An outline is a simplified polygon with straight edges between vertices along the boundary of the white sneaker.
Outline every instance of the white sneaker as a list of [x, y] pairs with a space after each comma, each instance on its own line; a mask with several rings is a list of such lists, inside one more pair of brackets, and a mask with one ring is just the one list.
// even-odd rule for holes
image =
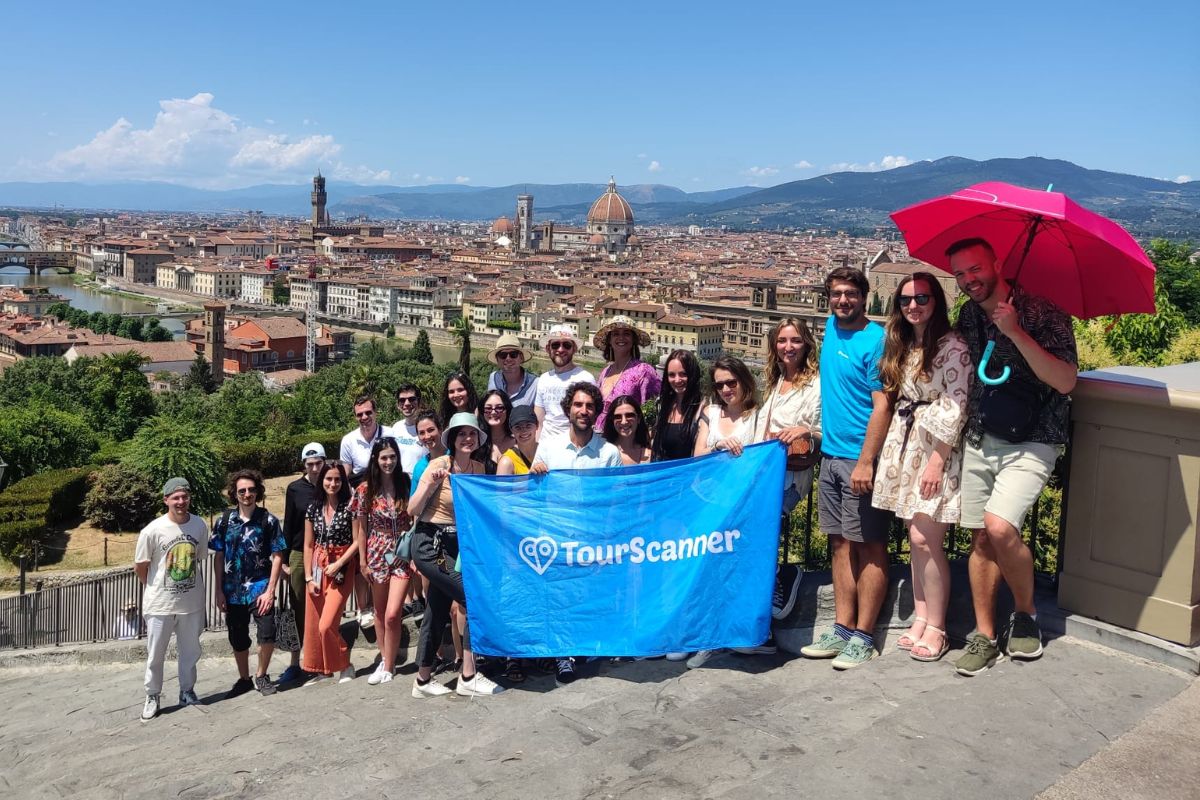
[[687, 659], [686, 663], [687, 669], [696, 669], [702, 666], [713, 657], [721, 652], [721, 650], [700, 650], [694, 654], [691, 658]]
[[460, 676], [457, 682], [456, 693], [461, 696], [490, 696], [502, 693], [504, 689], [489, 679], [481, 672], [476, 672], [472, 679], [466, 681]]
[[412, 697], [419, 699], [423, 699], [433, 697], [438, 697], [453, 694], [453, 691], [439, 682], [436, 678], [431, 676], [430, 680], [422, 685], [415, 678], [412, 690]]
[[340, 684], [347, 683], [353, 680], [356, 674], [353, 665], [349, 665], [340, 672], [338, 683]]
[[148, 721], [159, 715], [160, 711], [160, 695], [156, 694], [147, 695], [141, 716], [143, 722]]
[[367, 681], [369, 685], [377, 685], [383, 682], [390, 682], [393, 678], [391, 671], [386, 669], [381, 661], [375, 671], [369, 676]]
[[686, 652], [670, 652], [665, 655], [666, 661], [677, 662], [686, 660], [689, 654]]
[[365, 628], [373, 627], [375, 622], [375, 616], [373, 610], [369, 609], [359, 613], [358, 622], [359, 620], [360, 627]]

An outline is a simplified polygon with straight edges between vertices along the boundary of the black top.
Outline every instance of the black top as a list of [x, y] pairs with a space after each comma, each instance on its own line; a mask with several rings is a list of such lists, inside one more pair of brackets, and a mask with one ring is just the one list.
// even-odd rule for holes
[[348, 509], [348, 503], [339, 504], [330, 522], [326, 524], [324, 514], [324, 503], [320, 501], [315, 501], [307, 508], [307, 518], [312, 521], [314, 532], [314, 544], [324, 547], [337, 546], [349, 546], [352, 542], [352, 522], [353, 516]]
[[300, 477], [287, 486], [285, 497], [285, 510], [283, 524], [283, 532], [289, 551], [303, 552], [305, 515], [309, 505], [322, 499], [320, 488], [311, 484], [306, 478]]
[[687, 422], [676, 423], [664, 422], [662, 433], [662, 451], [661, 460], [674, 460], [692, 457], [694, 451], [695, 437], [691, 437], [690, 442], [687, 436]]

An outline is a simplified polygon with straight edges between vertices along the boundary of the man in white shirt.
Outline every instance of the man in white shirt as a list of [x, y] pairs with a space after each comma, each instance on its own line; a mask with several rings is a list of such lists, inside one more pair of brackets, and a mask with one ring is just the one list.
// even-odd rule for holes
[[[561, 410], [569, 419], [569, 432], [539, 444], [529, 473], [533, 475], [543, 475], [552, 470], [580, 470], [622, 466], [620, 451], [594, 430], [595, 421], [603, 405], [602, 394], [596, 384], [586, 381], [578, 381], [569, 386], [561, 403]], [[563, 686], [574, 682], [576, 678], [574, 657], [560, 657], [556, 659], [556, 685]]]
[[142, 602], [147, 634], [147, 659], [145, 675], [146, 700], [141, 717], [142, 721], [148, 721], [159, 715], [164, 663], [171, 635], [175, 633], [178, 655], [179, 702], [181, 706], [196, 705], [200, 702], [194, 690], [197, 674], [197, 664], [201, 654], [200, 637], [205, 621], [205, 590], [199, 575], [199, 566], [208, 556], [209, 530], [203, 518], [190, 514], [190, 486], [186, 479], [177, 477], [167, 481], [162, 490], [167, 513], [148, 524], [140, 533], [136, 544], [134, 563], [135, 573], [145, 588]]
[[402, 470], [408, 475], [411, 483], [414, 467], [419, 460], [427, 454], [427, 450], [417, 437], [416, 422], [418, 414], [421, 409], [421, 390], [411, 383], [404, 383], [396, 391], [396, 408], [400, 417], [391, 429], [391, 434], [396, 441], [399, 448]]
[[573, 363], [574, 356], [582, 344], [572, 333], [568, 326], [556, 325], [542, 338], [541, 342], [554, 366], [538, 378], [533, 407], [541, 429], [538, 442], [546, 442], [566, 433], [570, 425], [564, 409], [563, 399], [568, 387], [580, 381], [596, 384], [593, 374]]
[[362, 395], [354, 401], [353, 410], [359, 426], [345, 435], [342, 439], [340, 447], [340, 461], [346, 465], [351, 485], [355, 487], [365, 479], [370, 460], [370, 453], [375, 443], [381, 438], [392, 435], [391, 431], [380, 423], [377, 416], [375, 400], [370, 395]]

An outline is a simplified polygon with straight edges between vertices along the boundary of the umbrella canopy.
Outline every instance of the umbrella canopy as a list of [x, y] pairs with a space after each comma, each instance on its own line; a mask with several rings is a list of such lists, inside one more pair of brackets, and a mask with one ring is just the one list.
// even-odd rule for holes
[[1131, 235], [1118, 224], [1078, 205], [1062, 193], [1027, 189], [1000, 182], [985, 182], [905, 208], [890, 215], [906, 239], [911, 256], [949, 272], [945, 250], [957, 240], [979, 237], [989, 241], [1010, 282], [1017, 281], [1026, 292], [1048, 298], [1065, 311], [1081, 319], [1115, 313], [1154, 313], [1154, 265]]

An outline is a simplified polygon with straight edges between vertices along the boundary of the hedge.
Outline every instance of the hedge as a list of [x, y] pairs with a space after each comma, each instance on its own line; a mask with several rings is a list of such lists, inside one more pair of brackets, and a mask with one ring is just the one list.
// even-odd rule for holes
[[226, 469], [231, 472], [243, 469], [252, 469], [260, 471], [267, 478], [299, 473], [301, 469], [300, 453], [305, 444], [315, 441], [323, 444], [328, 458], [337, 459], [343, 434], [339, 432], [311, 432], [274, 442], [261, 442], [239, 443], [223, 442], [216, 445], [224, 460]]
[[57, 524], [77, 516], [88, 488], [89, 468], [78, 468], [48, 471], [31, 476], [11, 485], [0, 496], [0, 555], [12, 561], [31, 552], [30, 541], [42, 542]]

